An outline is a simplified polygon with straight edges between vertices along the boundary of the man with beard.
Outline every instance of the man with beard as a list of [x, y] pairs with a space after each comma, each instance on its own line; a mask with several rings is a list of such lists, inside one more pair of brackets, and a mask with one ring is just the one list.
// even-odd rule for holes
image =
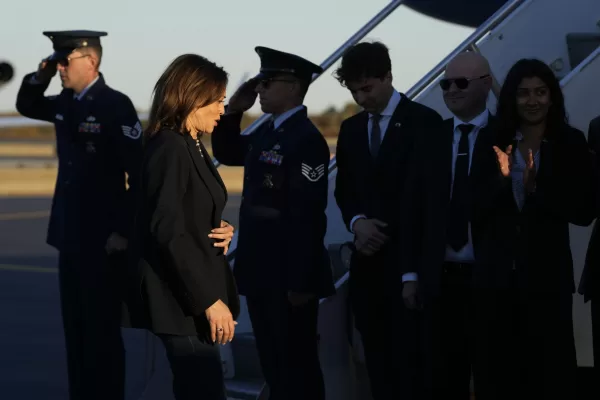
[[[327, 142], [308, 117], [303, 101], [314, 73], [322, 73], [320, 67], [298, 56], [259, 46], [255, 49], [262, 61], [259, 75], [247, 82], [233, 95], [224, 115], [212, 135], [212, 147], [215, 158], [225, 165], [244, 166], [244, 184], [239, 223], [239, 235], [234, 271], [240, 294], [245, 296], [264, 375], [271, 392], [270, 400], [325, 399], [325, 389], [318, 356], [317, 322], [319, 299], [332, 295], [334, 289], [329, 257], [324, 244], [327, 222], [325, 212], [328, 196], [328, 167], [330, 154]], [[258, 93], [262, 112], [271, 114], [270, 121], [248, 136], [239, 135], [242, 114], [254, 104]]]
[[[142, 127], [132, 102], [126, 95], [109, 87], [99, 69], [102, 56], [101, 38], [106, 32], [82, 31], [43, 32], [53, 43], [54, 53], [40, 63], [38, 71], [25, 76], [18, 94], [16, 105], [18, 112], [27, 117], [54, 123], [59, 166], [46, 243], [59, 250], [59, 278], [62, 313], [66, 346], [70, 399], [124, 399], [125, 356], [121, 335], [121, 304], [119, 295], [124, 274], [124, 254], [134, 217], [134, 193], [139, 182], [138, 173], [142, 155]], [[58, 96], [43, 96], [57, 70], [64, 88]]]

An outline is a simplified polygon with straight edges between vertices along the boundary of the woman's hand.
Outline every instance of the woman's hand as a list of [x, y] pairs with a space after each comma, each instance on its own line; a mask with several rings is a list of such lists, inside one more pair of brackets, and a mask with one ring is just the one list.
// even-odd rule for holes
[[228, 251], [229, 245], [233, 237], [234, 233], [234, 227], [225, 221], [221, 220], [221, 227], [213, 229], [209, 235], [210, 238], [223, 240], [214, 244], [215, 247], [224, 247], [224, 254], [226, 255]]
[[524, 184], [528, 194], [535, 192], [536, 188], [536, 176], [537, 172], [533, 153], [532, 149], [528, 149], [527, 157], [526, 162], [526, 167], [523, 173], [523, 178]]
[[204, 312], [210, 325], [212, 341], [223, 345], [229, 342], [231, 342], [234, 336], [235, 326], [238, 323], [234, 321], [231, 313], [227, 305], [220, 300], [217, 301]]
[[497, 160], [500, 171], [504, 177], [508, 177], [510, 174], [512, 166], [512, 145], [509, 145], [504, 153], [498, 146], [493, 146], [494, 151], [495, 151], [497, 156]]

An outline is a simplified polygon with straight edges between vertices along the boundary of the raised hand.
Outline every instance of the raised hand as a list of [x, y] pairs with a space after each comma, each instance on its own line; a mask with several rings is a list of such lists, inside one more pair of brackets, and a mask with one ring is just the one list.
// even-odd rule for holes
[[535, 179], [536, 181], [536, 167], [532, 149], [528, 149], [527, 157], [526, 162], [526, 167], [523, 172], [523, 179], [525, 187], [528, 193], [534, 192], [536, 188]]
[[512, 145], [509, 145], [505, 151], [500, 150], [497, 146], [493, 146], [494, 151], [496, 152], [499, 169], [504, 177], [508, 177], [510, 174], [512, 166]]
[[54, 61], [48, 61], [48, 59], [43, 59], [38, 66], [38, 70], [36, 74], [36, 79], [40, 82], [46, 82], [51, 80], [57, 72], [57, 63]]
[[231, 98], [228, 104], [228, 112], [244, 112], [251, 108], [254, 104], [257, 98], [257, 94], [255, 90], [259, 80], [255, 78], [252, 78], [241, 85], [236, 91]]

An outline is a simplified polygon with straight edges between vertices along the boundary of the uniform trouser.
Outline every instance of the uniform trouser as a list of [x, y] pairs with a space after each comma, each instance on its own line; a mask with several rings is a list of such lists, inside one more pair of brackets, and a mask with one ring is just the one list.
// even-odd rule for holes
[[120, 297], [120, 279], [118, 271], [125, 266], [114, 264], [119, 260], [107, 256], [103, 251], [91, 252], [61, 252], [59, 256], [59, 277], [61, 304], [67, 360], [70, 400], [120, 400], [124, 399], [125, 373], [125, 352], [120, 329], [121, 304]]
[[323, 377], [318, 354], [318, 335], [317, 330], [318, 308], [318, 301], [314, 300], [302, 306], [292, 306], [287, 299], [287, 295], [282, 295], [247, 296], [247, 305], [254, 333], [262, 370], [270, 391], [270, 400], [325, 400], [325, 390]]

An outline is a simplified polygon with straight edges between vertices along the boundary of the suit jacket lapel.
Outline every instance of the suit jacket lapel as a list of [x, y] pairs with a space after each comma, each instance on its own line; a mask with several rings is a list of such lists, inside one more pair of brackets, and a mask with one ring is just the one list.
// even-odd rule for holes
[[211, 157], [202, 143], [200, 143], [200, 149], [204, 155], [205, 164], [206, 164], [211, 173], [223, 190], [225, 194], [225, 199], [227, 200], [228, 195], [226, 187], [221, 177], [213, 163]]
[[[226, 193], [221, 185], [210, 170], [208, 164], [201, 155], [194, 139], [190, 136], [186, 134], [185, 139], [188, 146], [188, 150], [190, 154], [196, 169], [201, 178], [207, 186], [213, 200], [218, 205], [226, 199]], [[220, 212], [219, 215], [214, 215], [214, 221], [215, 226], [219, 226], [220, 222]], [[203, 151], [204, 157], [208, 155]]]
[[370, 118], [367, 112], [363, 111], [357, 120], [357, 123], [355, 127], [357, 135], [357, 149], [362, 152], [362, 156], [368, 164], [373, 164], [373, 159], [370, 151], [369, 130]]
[[394, 147], [395, 136], [402, 134], [403, 127], [402, 126], [407, 113], [407, 102], [410, 101], [407, 97], [401, 94], [401, 100], [391, 116], [382, 141], [378, 156], [375, 160], [375, 164], [379, 164], [386, 160], [387, 157], [397, 155], [399, 149]]
[[478, 175], [480, 169], [477, 167], [487, 156], [492, 149], [494, 144], [493, 129], [493, 118], [490, 114], [488, 117], [488, 124], [484, 127], [479, 130], [476, 140], [474, 144], [473, 152], [470, 171], [470, 176]]
[[444, 149], [441, 159], [442, 163], [439, 167], [446, 172], [442, 175], [444, 180], [443, 182], [444, 191], [447, 195], [447, 199], [451, 198], [453, 170], [453, 152], [454, 130], [454, 124], [453, 117], [444, 121], [443, 130], [443, 142], [441, 148]]

